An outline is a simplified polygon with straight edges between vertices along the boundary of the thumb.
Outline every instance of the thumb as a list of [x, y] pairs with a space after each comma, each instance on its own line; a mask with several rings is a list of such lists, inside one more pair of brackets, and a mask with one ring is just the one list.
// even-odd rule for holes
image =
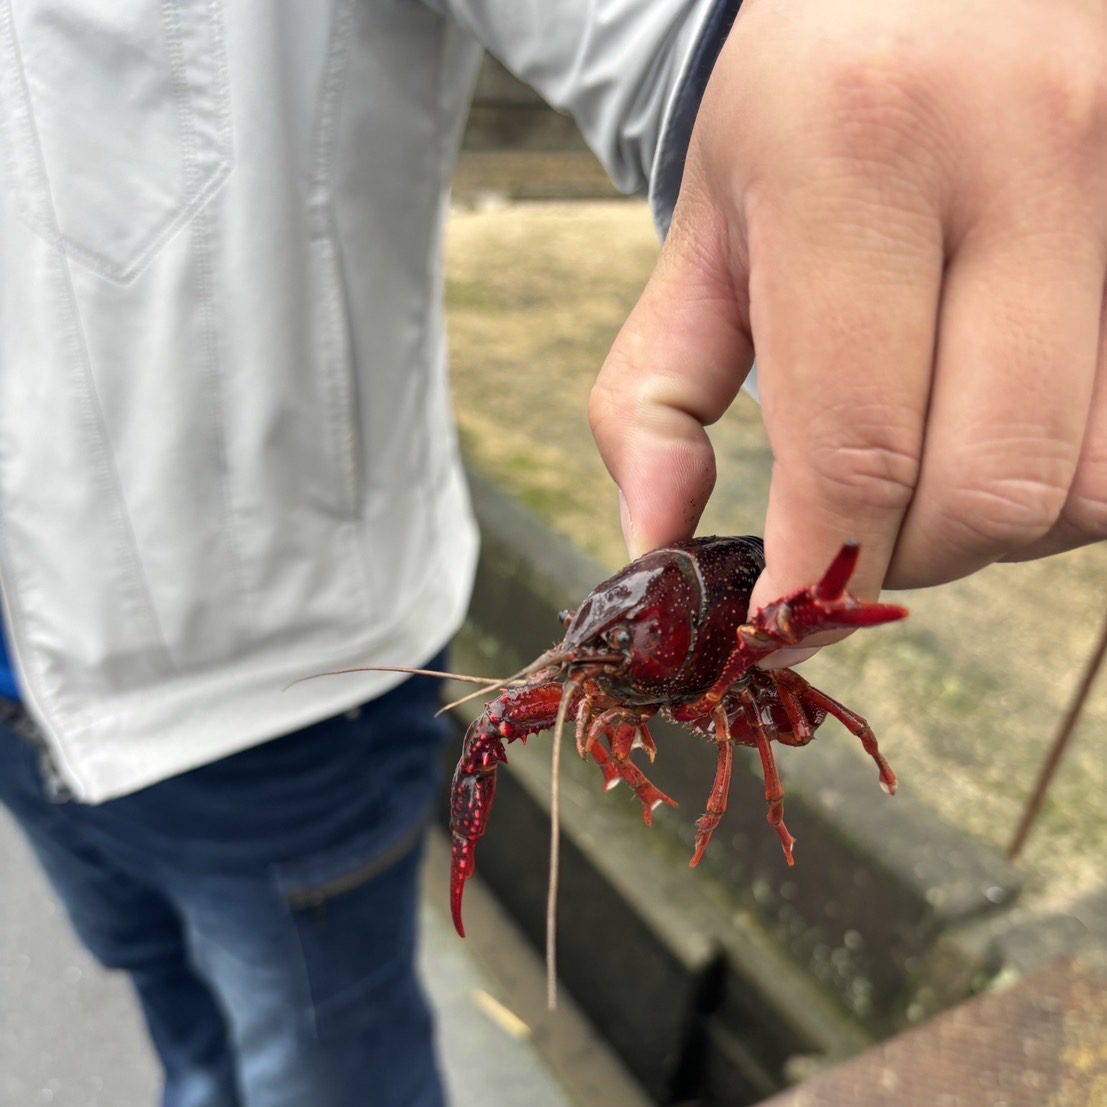
[[716, 481], [714, 453], [704, 428], [725, 413], [749, 371], [752, 361], [745, 279], [736, 282], [733, 274], [742, 272], [726, 244], [730, 239], [723, 216], [706, 202], [687, 201], [682, 194], [669, 235], [650, 280], [615, 341], [592, 390], [589, 415], [598, 449], [619, 490], [624, 537], [632, 558], [663, 544], [691, 536]]

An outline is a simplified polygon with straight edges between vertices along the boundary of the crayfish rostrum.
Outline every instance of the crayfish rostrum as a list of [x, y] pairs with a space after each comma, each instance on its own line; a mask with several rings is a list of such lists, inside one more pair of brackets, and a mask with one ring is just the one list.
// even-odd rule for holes
[[659, 804], [675, 805], [630, 758], [640, 748], [652, 763], [657, 750], [648, 723], [658, 713], [716, 744], [717, 768], [704, 813], [699, 819], [691, 865], [698, 865], [726, 809], [735, 743], [756, 748], [762, 761], [769, 822], [779, 836], [788, 865], [793, 864], [794, 839], [783, 820], [783, 789], [770, 743], [805, 746], [829, 714], [842, 722], [875, 761], [883, 790], [893, 794], [897, 782], [866, 721], [789, 669], [762, 669], [758, 663], [784, 646], [795, 646], [818, 631], [873, 626], [906, 617], [903, 607], [859, 601], [845, 590], [860, 555], [857, 543], [844, 544], [820, 581], [750, 614], [747, 601], [765, 563], [762, 540], [755, 537], [709, 537], [679, 543], [647, 553], [596, 587], [575, 612], [563, 612], [564, 639], [513, 678], [468, 728], [451, 789], [451, 911], [456, 929], [464, 937], [461, 908], [465, 883], [474, 872], [476, 844], [486, 830], [494, 798], [497, 766], [506, 760], [505, 745], [569, 720], [575, 721], [577, 752], [598, 764], [608, 790], [623, 780], [640, 800], [646, 825]]

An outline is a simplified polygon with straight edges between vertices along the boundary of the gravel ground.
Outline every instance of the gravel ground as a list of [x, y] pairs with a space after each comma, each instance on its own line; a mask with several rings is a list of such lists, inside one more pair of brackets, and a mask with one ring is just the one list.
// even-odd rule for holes
[[[626, 559], [617, 520], [614, 489], [592, 445], [585, 414], [588, 390], [620, 322], [633, 304], [656, 258], [657, 244], [645, 205], [637, 202], [516, 203], [454, 211], [448, 250], [449, 298], [456, 406], [468, 460], [613, 569]], [[1035, 563], [995, 566], [951, 586], [900, 595], [913, 613], [906, 623], [856, 636], [804, 665], [806, 677], [868, 716], [900, 777], [901, 785], [944, 819], [1001, 848], [1009, 841], [1059, 718], [1068, 703], [1107, 609], [1107, 543]], [[1056, 910], [1101, 881], [1107, 854], [1107, 677], [1099, 683], [1022, 859], [1036, 908]], [[759, 533], [763, 521], [772, 459], [755, 403], [743, 398], [711, 431], [719, 460], [719, 484], [699, 533]], [[802, 750], [783, 750], [783, 771]]]

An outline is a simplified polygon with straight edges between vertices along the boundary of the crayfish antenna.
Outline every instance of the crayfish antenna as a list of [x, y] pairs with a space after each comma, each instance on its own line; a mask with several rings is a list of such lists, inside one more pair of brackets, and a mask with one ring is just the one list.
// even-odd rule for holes
[[556, 916], [559, 874], [560, 822], [560, 790], [559, 785], [561, 741], [569, 709], [579, 686], [571, 680], [564, 684], [555, 724], [552, 749], [550, 810], [551, 830], [546, 927], [547, 1006], [550, 1011], [556, 1010], [557, 1002], [556, 934]]
[[297, 679], [285, 685], [282, 691], [286, 691], [290, 688], [301, 683], [327, 676], [342, 675], [360, 672], [393, 672], [434, 677], [484, 685], [497, 685], [501, 686], [505, 683], [495, 678], [486, 678], [457, 673], [395, 666], [361, 666], [315, 673]]
[[440, 707], [435, 713], [436, 718], [455, 708], [481, 696], [512, 684], [517, 681], [519, 677], [513, 677], [500, 681], [494, 681]]
[[455, 708], [480, 696], [514, 684], [520, 682], [552, 661], [556, 656], [553, 651], [548, 651], [513, 675], [503, 679], [490, 681], [489, 684], [441, 707], [436, 713], [437, 717]]

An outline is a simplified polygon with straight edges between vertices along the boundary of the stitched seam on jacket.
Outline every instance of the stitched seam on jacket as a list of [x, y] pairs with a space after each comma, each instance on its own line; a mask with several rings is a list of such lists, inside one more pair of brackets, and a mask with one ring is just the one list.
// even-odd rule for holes
[[[226, 537], [232, 573], [243, 602], [242, 613], [249, 629], [253, 628], [253, 596], [246, 579], [244, 559], [237, 538], [238, 532], [227, 442], [224, 377], [215, 307], [215, 280], [211, 257], [213, 249], [210, 221], [204, 215], [197, 215], [193, 224], [193, 268], [197, 284], [197, 313], [200, 329], [204, 385], [209, 397], [220, 500], [225, 525], [220, 530]], [[186, 193], [196, 185], [199, 172], [197, 138], [192, 124], [178, 0], [163, 0], [161, 5], [169, 52], [171, 86], [176, 106], [180, 141], [183, 154]]]
[[[78, 373], [77, 401], [80, 419], [97, 479], [105, 493], [106, 510], [103, 514], [110, 526], [117, 556], [110, 561], [122, 595], [130, 597], [134, 617], [145, 622], [149, 638], [158, 644], [166, 671], [173, 671], [174, 667], [162, 629], [157, 619], [148, 582], [138, 554], [136, 537], [126, 507], [94, 378], [67, 255], [57, 247], [50, 255], [51, 268], [65, 333], [64, 344]], [[22, 87], [26, 107], [25, 136], [30, 156], [37, 164], [45, 215], [50, 221], [49, 243], [60, 247], [61, 238], [25, 75], [16, 40], [11, 4], [5, 3], [4, 37], [15, 79]], [[55, 700], [57, 691], [46, 688], [41, 668], [35, 666], [43, 697], [52, 702], [57, 717], [67, 717], [79, 726], [82, 712], [59, 712]]]
[[[134, 279], [172, 236], [219, 191], [229, 175], [231, 166], [231, 134], [229, 108], [225, 94], [218, 97], [221, 141], [219, 154], [206, 180], [199, 177], [192, 195], [186, 187], [181, 203], [170, 207], [124, 265], [64, 234], [51, 214], [35, 212], [25, 201], [26, 191], [37, 191], [50, 208], [49, 187], [41, 151], [28, 147], [30, 159], [38, 162], [44, 187], [38, 186], [13, 166], [12, 179], [22, 179], [24, 187], [15, 189], [15, 203], [25, 222], [43, 238], [89, 269], [116, 284], [126, 284]], [[213, 50], [217, 64], [219, 89], [227, 89], [227, 66], [221, 17], [218, 0], [209, 0], [208, 4]], [[22, 62], [18, 54], [10, 0], [5, 0], [8, 27], [4, 45], [22, 70]], [[28, 120], [33, 118], [33, 108], [25, 81], [19, 81], [23, 86], [23, 99]], [[161, 6], [168, 24], [167, 9], [170, 3], [179, 6], [178, 0], [161, 0]]]
[[[444, 75], [455, 36], [463, 33], [459, 25], [447, 18], [440, 29], [430, 102], [434, 113], [435, 137], [433, 147], [439, 176], [434, 185], [440, 196], [449, 196], [449, 187], [456, 156], [448, 157], [451, 132], [447, 124], [450, 106], [444, 102]], [[422, 283], [424, 297], [421, 315], [424, 320], [431, 319], [430, 302], [435, 300], [440, 315], [437, 321], [444, 326], [444, 244], [440, 237], [434, 244], [435, 248], [426, 250], [428, 270]], [[418, 397], [418, 410], [423, 413], [427, 411], [432, 375], [438, 373], [438, 366], [431, 357], [432, 347], [444, 340], [441, 328], [423, 325], [421, 332], [420, 350], [425, 368]], [[437, 515], [429, 516], [429, 522], [433, 529], [429, 537], [432, 547], [439, 550], [451, 548], [449, 537], [441, 535]], [[421, 458], [428, 459], [435, 455], [426, 439], [430, 432], [428, 419], [421, 419], [414, 433], [424, 436], [419, 453]], [[422, 480], [434, 480], [437, 475], [429, 471], [429, 466], [420, 475]], [[436, 210], [436, 219], [442, 220], [441, 202]], [[445, 468], [440, 459], [439, 468]], [[445, 355], [448, 359], [448, 346]]]
[[9, 137], [6, 160], [9, 167], [16, 207], [31, 227], [53, 245], [60, 239], [47, 217], [28, 207], [24, 197], [27, 192], [34, 192], [44, 208], [49, 208], [49, 197], [43, 176], [30, 175], [22, 171], [17, 147], [21, 147], [22, 163], [37, 161], [33, 132], [34, 126], [31, 114], [31, 105], [16, 36], [11, 0], [5, 0], [0, 11], [0, 41], [7, 60], [6, 68], [7, 79], [13, 87], [8, 110], [0, 114]]
[[330, 32], [320, 93], [320, 107], [314, 130], [310, 206], [314, 212], [329, 212], [333, 201], [332, 189], [338, 108], [344, 83], [352, 19], [352, 0], [338, 0]]
[[360, 413], [356, 371], [348, 326], [348, 310], [344, 300], [345, 285], [334, 215], [334, 183], [338, 121], [348, 68], [349, 46], [353, 23], [353, 0], [339, 0], [334, 12], [320, 94], [319, 114], [314, 127], [311, 189], [309, 199], [311, 249], [316, 252], [318, 288], [323, 316], [319, 321], [323, 370], [327, 386], [325, 418], [330, 432], [325, 435], [340, 482], [339, 499], [347, 518], [339, 525], [348, 559], [361, 586], [364, 610], [371, 611], [373, 594], [366, 557], [361, 556], [359, 482], [361, 468]]

